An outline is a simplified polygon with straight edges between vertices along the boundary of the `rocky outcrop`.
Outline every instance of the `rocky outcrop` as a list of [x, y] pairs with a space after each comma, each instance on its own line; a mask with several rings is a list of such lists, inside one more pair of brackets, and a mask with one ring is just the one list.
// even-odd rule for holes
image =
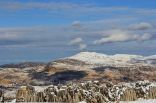
[[2, 90], [0, 90], [0, 103], [4, 102], [4, 95]]
[[138, 99], [138, 98], [149, 99], [156, 99], [156, 87], [147, 81], [142, 82], [130, 83], [128, 85], [126, 84], [113, 85], [112, 83], [101, 83], [98, 81], [93, 81], [95, 82], [89, 81], [88, 81], [84, 83], [70, 83], [66, 85], [50, 86], [42, 91], [37, 92], [34, 87], [28, 86], [21, 87], [17, 92], [16, 99], [19, 102], [62, 102], [73, 103], [77, 103], [81, 101], [85, 101], [88, 103], [106, 103], [110, 102], [129, 101], [134, 101]]
[[156, 87], [150, 87], [149, 90], [149, 92], [146, 99], [156, 99]]
[[16, 101], [19, 102], [35, 102], [36, 100], [36, 95], [34, 87], [28, 86], [23, 86], [19, 89], [18, 90], [16, 96]]
[[125, 90], [123, 94], [120, 99], [122, 101], [134, 101], [138, 99], [137, 96], [135, 89], [131, 88], [127, 88], [129, 89]]

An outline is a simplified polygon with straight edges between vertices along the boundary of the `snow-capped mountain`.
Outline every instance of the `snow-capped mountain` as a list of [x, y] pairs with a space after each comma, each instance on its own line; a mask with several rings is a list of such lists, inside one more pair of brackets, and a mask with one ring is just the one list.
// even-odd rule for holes
[[133, 61], [133, 62], [138, 63], [148, 64], [155, 65], [156, 63], [156, 55], [151, 55], [153, 56], [149, 56], [140, 58], [135, 58]]
[[126, 65], [141, 64], [147, 65], [151, 64], [153, 64], [151, 65], [156, 64], [156, 55], [144, 57], [145, 56], [138, 55], [122, 54], [109, 55], [93, 52], [81, 52], [73, 56], [69, 57], [68, 58], [68, 59], [72, 59], [81, 61], [85, 62], [89, 64], [93, 64], [106, 65]]

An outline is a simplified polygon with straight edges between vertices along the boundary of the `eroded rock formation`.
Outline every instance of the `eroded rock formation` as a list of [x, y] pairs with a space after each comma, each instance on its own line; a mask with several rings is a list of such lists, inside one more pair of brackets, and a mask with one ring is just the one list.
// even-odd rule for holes
[[0, 103], [4, 101], [4, 95], [2, 90], [0, 90]]
[[88, 81], [84, 83], [70, 83], [66, 85], [62, 85], [54, 86], [52, 85], [42, 91], [35, 91], [35, 88], [30, 86], [26, 86], [22, 87], [17, 91], [16, 100], [16, 101], [21, 102], [62, 102], [73, 103], [77, 103], [81, 101], [85, 101], [88, 103], [106, 103], [110, 102], [129, 101], [134, 101], [138, 99], [138, 98], [149, 99], [156, 99], [156, 86], [147, 81], [138, 82], [134, 83], [124, 84], [114, 85], [111, 83], [101, 83], [98, 81], [93, 81], [95, 82], [89, 81]]

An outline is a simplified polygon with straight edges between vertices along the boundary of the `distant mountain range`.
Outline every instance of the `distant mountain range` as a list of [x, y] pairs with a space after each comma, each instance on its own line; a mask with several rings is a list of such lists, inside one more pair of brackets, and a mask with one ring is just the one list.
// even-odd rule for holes
[[22, 85], [26, 84], [37, 85], [45, 85], [52, 84], [65, 83], [71, 81], [79, 81], [92, 80], [96, 80], [111, 81], [115, 83], [122, 82], [131, 82], [135, 81], [142, 80], [156, 81], [156, 55], [151, 56], [147, 56], [147, 57], [139, 55], [119, 54], [113, 55], [109, 55], [93, 52], [82, 52], [73, 56], [60, 59], [48, 63], [28, 62], [16, 64], [9, 64], [0, 66], [0, 86], [6, 87]]
[[[66, 61], [68, 59], [74, 61], [72, 62], [77, 61], [79, 61], [84, 62], [88, 64], [96, 65], [100, 64], [98, 65], [109, 65], [107, 66], [114, 65], [122, 66], [127, 65], [134, 65], [138, 64], [143, 65], [156, 65], [156, 55], [148, 56], [135, 55], [123, 54], [108, 55], [100, 53], [92, 52], [81, 52], [73, 56], [64, 58], [57, 60], [56, 60], [57, 62]], [[45, 65], [48, 63], [38, 62], [21, 62], [23, 63], [14, 64], [10, 64], [0, 65], [0, 68], [21, 68], [32, 67]]]
[[31, 67], [42, 66], [46, 65], [46, 63], [40, 62], [21, 62], [23, 63], [13, 64], [8, 64], [0, 65], [0, 68], [20, 68], [23, 69], [21, 68]]

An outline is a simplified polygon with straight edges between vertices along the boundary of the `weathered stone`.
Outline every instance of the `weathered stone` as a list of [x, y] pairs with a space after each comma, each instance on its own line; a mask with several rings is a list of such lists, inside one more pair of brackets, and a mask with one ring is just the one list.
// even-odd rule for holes
[[24, 86], [22, 87], [17, 91], [16, 100], [18, 102], [35, 102], [36, 100], [35, 94], [35, 90], [34, 87], [28, 86]]
[[156, 99], [156, 87], [151, 87], [149, 88], [149, 92], [147, 98], [148, 99]]
[[4, 102], [4, 96], [3, 91], [0, 90], [0, 103]]
[[156, 87], [150, 86], [148, 85], [151, 85], [143, 82], [133, 83], [133, 85], [130, 85], [126, 87], [125, 85], [114, 85], [111, 83], [110, 83], [102, 84], [104, 83], [98, 84], [90, 81], [82, 84], [70, 84], [63, 86], [64, 85], [55, 86], [51, 86], [47, 88], [42, 92], [35, 92], [34, 88], [30, 86], [21, 87], [17, 92], [16, 98], [17, 100], [17, 102], [60, 102], [73, 103], [77, 103], [81, 101], [85, 101], [88, 103], [102, 103], [115, 102], [119, 103], [120, 99], [122, 101], [134, 101], [138, 99], [138, 98], [151, 99], [156, 99]]
[[36, 95], [36, 101], [39, 102], [45, 102], [45, 97], [43, 92], [37, 92]]
[[133, 101], [137, 100], [137, 94], [135, 90], [136, 89], [130, 88], [129, 88], [125, 91], [123, 92], [125, 93], [121, 96], [120, 100], [123, 101]]

